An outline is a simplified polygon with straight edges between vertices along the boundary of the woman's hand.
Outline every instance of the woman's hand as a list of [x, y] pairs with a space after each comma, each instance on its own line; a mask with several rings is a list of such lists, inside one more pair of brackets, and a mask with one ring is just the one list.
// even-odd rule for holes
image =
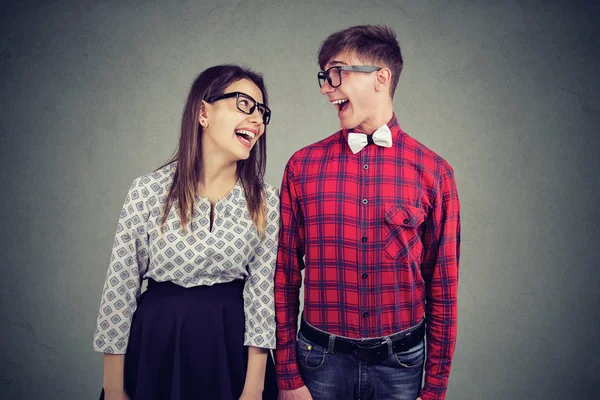
[[260, 389], [254, 389], [248, 388], [248, 389], [245, 387], [241, 396], [239, 400], [262, 400], [262, 392], [264, 392]]
[[105, 390], [104, 393], [104, 400], [130, 400], [128, 396], [124, 390], [113, 390], [109, 391]]

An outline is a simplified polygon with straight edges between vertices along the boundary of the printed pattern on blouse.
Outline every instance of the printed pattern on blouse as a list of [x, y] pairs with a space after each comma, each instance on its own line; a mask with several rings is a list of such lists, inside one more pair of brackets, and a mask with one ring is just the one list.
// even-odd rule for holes
[[267, 224], [265, 236], [261, 238], [250, 217], [243, 188], [239, 181], [225, 198], [216, 201], [212, 231], [210, 227], [210, 201], [196, 196], [191, 218], [185, 231], [181, 226], [178, 206], [172, 207], [161, 233], [161, 221], [168, 192], [172, 184], [176, 164], [170, 164], [150, 174], [137, 178], [129, 190], [120, 214], [108, 270], [103, 290], [94, 339], [94, 350], [106, 353], [124, 354], [127, 347], [132, 318], [141, 292], [142, 280], [149, 278], [159, 282], [169, 281], [186, 288], [202, 285], [212, 285], [244, 278], [245, 345], [273, 349], [275, 345], [275, 325], [273, 293], [273, 282], [279, 227], [279, 197], [277, 188], [265, 184], [267, 204]]

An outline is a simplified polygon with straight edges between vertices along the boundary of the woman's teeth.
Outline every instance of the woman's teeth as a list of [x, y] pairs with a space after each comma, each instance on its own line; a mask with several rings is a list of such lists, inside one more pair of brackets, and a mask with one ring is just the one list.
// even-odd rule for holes
[[250, 145], [252, 140], [255, 138], [256, 134], [253, 132], [246, 130], [236, 130], [235, 133], [242, 142], [248, 144], [246, 145]]
[[243, 136], [245, 139], [250, 140], [254, 139], [255, 135], [255, 133], [250, 131], [244, 130], [236, 130], [235, 133], [239, 136]]

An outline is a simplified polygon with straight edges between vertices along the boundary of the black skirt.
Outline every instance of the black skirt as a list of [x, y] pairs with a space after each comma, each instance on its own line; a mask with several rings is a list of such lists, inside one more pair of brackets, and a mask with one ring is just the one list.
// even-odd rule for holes
[[[241, 394], [244, 386], [247, 363], [247, 347], [243, 345], [245, 322], [242, 294], [245, 282], [240, 280], [223, 284], [185, 288], [169, 282], [159, 283], [149, 279], [148, 289], [142, 295], [133, 317], [129, 341], [125, 357], [124, 385], [127, 393], [131, 400], [186, 400], [190, 399], [237, 400]], [[270, 353], [268, 358], [263, 399], [276, 399], [277, 392], [273, 362]]]

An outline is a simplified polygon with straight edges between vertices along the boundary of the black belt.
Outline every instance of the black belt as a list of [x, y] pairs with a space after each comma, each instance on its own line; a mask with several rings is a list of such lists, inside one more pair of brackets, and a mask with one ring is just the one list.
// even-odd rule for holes
[[[372, 361], [384, 359], [388, 357], [388, 343], [382, 339], [377, 339], [353, 340], [352, 339], [342, 338], [336, 336], [334, 342], [334, 352], [344, 353], [353, 355], [360, 360], [368, 361]], [[398, 353], [406, 351], [414, 347], [424, 339], [425, 333], [425, 323], [421, 322], [415, 329], [398, 336], [392, 334], [392, 348], [393, 353]], [[326, 349], [329, 349], [329, 339], [331, 335], [316, 329], [311, 326], [302, 319], [300, 331], [306, 339]]]

